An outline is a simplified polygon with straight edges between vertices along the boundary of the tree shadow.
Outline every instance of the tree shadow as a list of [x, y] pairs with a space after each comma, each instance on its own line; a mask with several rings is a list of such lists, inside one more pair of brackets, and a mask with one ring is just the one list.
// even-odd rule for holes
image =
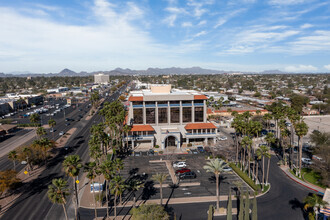
[[151, 196], [155, 195], [157, 191], [156, 190], [154, 186], [154, 182], [152, 181], [147, 181], [146, 183], [145, 181], [144, 187], [142, 193], [142, 200], [146, 200], [150, 199]]
[[177, 184], [170, 184], [169, 187], [171, 188], [171, 192], [165, 205], [165, 208], [167, 208], [169, 202], [175, 190], [176, 189], [180, 186]]
[[[213, 174], [212, 176], [207, 179], [212, 183], [216, 183], [216, 178]], [[221, 175], [220, 174], [219, 180], [219, 184], [225, 180], [228, 178], [226, 177], [225, 177]]]
[[297, 198], [293, 198], [295, 199], [289, 201], [289, 205], [291, 205], [291, 209], [295, 210], [297, 209], [301, 211], [304, 217], [304, 219], [308, 219], [308, 215], [304, 210], [304, 203], [300, 202]]

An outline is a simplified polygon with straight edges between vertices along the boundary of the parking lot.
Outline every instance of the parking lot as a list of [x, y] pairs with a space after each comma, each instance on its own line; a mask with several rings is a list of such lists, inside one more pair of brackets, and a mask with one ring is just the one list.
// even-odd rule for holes
[[[190, 179], [184, 179], [179, 182], [179, 186], [173, 185], [170, 175], [168, 177], [164, 184], [169, 184], [169, 187], [165, 187], [163, 190], [164, 199], [166, 197], [177, 198], [181, 197], [212, 196], [216, 195], [215, 178], [212, 173], [207, 173], [203, 168], [207, 161], [206, 158], [207, 156], [204, 152], [199, 154], [174, 155], [166, 156], [149, 156], [142, 154], [139, 156], [131, 156], [124, 160], [124, 169], [122, 172], [123, 177], [126, 179], [136, 176], [145, 180], [149, 188], [153, 193], [149, 195], [151, 199], [159, 198], [158, 189], [151, 190], [149, 187], [159, 183], [152, 183], [151, 176], [156, 173], [165, 173], [169, 174], [169, 172], [164, 162], [154, 163], [148, 160], [159, 160], [161, 157], [163, 160], [180, 161], [185, 161], [187, 165], [187, 168], [196, 173], [196, 178]], [[232, 171], [221, 173], [220, 178], [220, 195], [228, 195], [229, 190], [231, 190], [234, 196], [237, 192], [237, 182], [242, 191], [249, 191], [250, 194], [254, 191]], [[143, 198], [143, 194], [146, 190], [139, 190]], [[185, 182], [184, 186], [180, 185]], [[181, 168], [175, 168], [176, 170]], [[187, 182], [189, 186], [186, 186]]]

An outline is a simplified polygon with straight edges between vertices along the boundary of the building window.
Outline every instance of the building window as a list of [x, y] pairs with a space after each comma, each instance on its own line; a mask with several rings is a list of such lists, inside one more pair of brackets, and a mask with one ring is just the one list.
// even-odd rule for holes
[[170, 104], [180, 104], [180, 101], [170, 101]]
[[146, 123], [149, 124], [155, 124], [155, 108], [146, 108]]
[[170, 109], [171, 117], [171, 123], [179, 123], [180, 121], [180, 108], [172, 108]]
[[168, 123], [167, 110], [167, 108], [158, 108], [158, 123]]
[[143, 110], [141, 109], [133, 109], [133, 112], [134, 124], [143, 124]]
[[202, 107], [195, 107], [195, 122], [203, 122], [204, 110], [204, 108]]
[[183, 122], [191, 122], [192, 116], [192, 111], [191, 107], [183, 107], [182, 110], [183, 108], [182, 119], [183, 117]]
[[133, 101], [133, 105], [143, 105], [143, 102], [141, 101]]
[[203, 100], [194, 100], [194, 103], [197, 104], [198, 103], [199, 104], [203, 103]]

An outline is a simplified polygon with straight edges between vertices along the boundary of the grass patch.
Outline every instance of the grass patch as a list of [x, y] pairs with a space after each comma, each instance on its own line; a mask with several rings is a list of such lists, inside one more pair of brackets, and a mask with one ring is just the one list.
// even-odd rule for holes
[[252, 179], [249, 178], [247, 174], [242, 171], [233, 163], [229, 163], [230, 167], [247, 183], [250, 187], [256, 191], [259, 191], [260, 189], [260, 187], [254, 183]]
[[264, 190], [261, 192], [264, 193], [269, 189], [270, 185], [269, 183], [268, 185], [266, 185], [264, 186]]
[[326, 188], [325, 186], [320, 183], [321, 178], [322, 180], [322, 175], [321, 177], [320, 173], [316, 172], [309, 168], [303, 168], [302, 170], [302, 174], [303, 178], [305, 181], [318, 186], [322, 188]]

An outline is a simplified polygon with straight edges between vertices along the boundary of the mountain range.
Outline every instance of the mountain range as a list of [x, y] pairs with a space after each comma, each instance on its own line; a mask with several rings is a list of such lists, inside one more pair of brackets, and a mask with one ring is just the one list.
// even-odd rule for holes
[[[238, 72], [244, 74], [255, 74], [258, 72], [251, 72], [229, 71], [206, 69], [199, 67], [182, 68], [178, 67], [173, 67], [169, 68], [149, 68], [145, 70], [136, 70], [117, 68], [113, 70], [107, 71], [102, 71], [86, 72], [84, 71], [80, 72], [76, 72], [66, 68], [58, 73], [32, 73], [27, 71], [21, 72], [13, 72], [5, 74], [6, 73], [0, 73], [0, 77], [19, 77], [40, 76], [44, 76], [48, 77], [55, 76], [86, 76], [93, 75], [98, 73], [102, 73], [108, 75], [158, 75], [181, 74], [213, 74], [236, 73]], [[284, 72], [277, 70], [265, 70], [259, 74], [284, 74]]]

